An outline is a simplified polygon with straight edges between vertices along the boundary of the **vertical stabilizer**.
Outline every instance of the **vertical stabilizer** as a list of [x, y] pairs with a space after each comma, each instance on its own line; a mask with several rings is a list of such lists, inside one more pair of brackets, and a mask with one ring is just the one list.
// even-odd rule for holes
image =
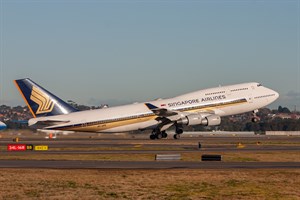
[[20, 79], [14, 81], [16, 85], [24, 99], [32, 114], [35, 117], [49, 116], [65, 114], [78, 111], [78, 110], [73, 107], [48, 91], [34, 82], [28, 78], [24, 79]]

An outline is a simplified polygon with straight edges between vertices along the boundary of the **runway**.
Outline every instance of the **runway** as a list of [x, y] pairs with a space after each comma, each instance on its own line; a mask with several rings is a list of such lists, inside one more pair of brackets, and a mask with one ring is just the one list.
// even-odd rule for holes
[[70, 161], [58, 160], [53, 161], [45, 160], [0, 160], [0, 168], [37, 168], [60, 169], [174, 169], [178, 168], [191, 169], [300, 169], [300, 162], [199, 162], [169, 161], [90, 161], [74, 160]]
[[[45, 168], [64, 169], [68, 168], [77, 169], [173, 169], [177, 168], [194, 169], [263, 169], [267, 168], [300, 169], [300, 161], [291, 159], [281, 162], [273, 161], [267, 162], [261, 158], [259, 162], [255, 159], [236, 162], [231, 160], [216, 162], [208, 162], [201, 161], [201, 154], [234, 154], [234, 156], [241, 157], [246, 154], [256, 155], [256, 153], [263, 153], [267, 152], [271, 157], [278, 154], [283, 157], [292, 153], [296, 157], [300, 156], [300, 136], [295, 136], [291, 137], [283, 136], [213, 136], [184, 137], [179, 140], [168, 139], [156, 140], [149, 140], [148, 135], [124, 136], [87, 137], [82, 136], [76, 137], [71, 137], [67, 136], [49, 140], [39, 136], [31, 137], [21, 137], [20, 142], [15, 144], [48, 145], [49, 151], [23, 151], [21, 152], [7, 151], [6, 146], [13, 143], [11, 138], [1, 138], [0, 143], [1, 148], [0, 155], [0, 168]], [[155, 154], [180, 154], [185, 155], [185, 159], [178, 161], [154, 161]], [[84, 155], [89, 157], [82, 158], [74, 160], [73, 155]], [[113, 155], [114, 161], [102, 159], [106, 156]], [[144, 154], [147, 160], [139, 160], [138, 155]], [[243, 144], [242, 149], [237, 146], [238, 142]], [[193, 160], [186, 159], [186, 155], [190, 155]], [[138, 158], [125, 160], [135, 155]], [[124, 155], [128, 156], [123, 160]], [[43, 156], [47, 156], [46, 160]]]
[[[253, 145], [254, 146], [248, 146], [244, 148], [237, 149], [237, 147], [233, 145], [229, 147], [218, 147], [214, 148], [204, 147], [200, 149], [196, 147], [189, 148], [181, 150], [182, 149], [167, 150], [169, 149], [151, 150], [146, 150], [143, 148], [140, 149], [138, 148], [130, 150], [123, 149], [121, 150], [85, 150], [51, 150], [51, 146], [50, 145], [50, 150], [46, 151], [42, 151], [38, 152], [36, 151], [28, 152], [30, 151], [20, 152], [0, 152], [0, 155], [7, 154], [9, 153], [11, 155], [16, 154], [20, 155], [25, 154], [23, 155], [30, 154], [162, 154], [160, 153], [166, 154], [170, 154], [175, 152], [178, 153], [197, 153], [195, 152], [211, 153], [218, 152], [223, 153], [246, 152], [269, 151], [267, 152], [284, 151], [293, 151], [297, 152], [298, 151], [300, 152], [300, 146], [296, 146], [274, 147], [263, 147], [259, 146], [257, 147]], [[300, 153], [299, 154], [300, 157]]]
[[65, 161], [67, 160], [1, 160], [0, 168], [39, 168], [62, 169], [174, 169], [178, 168], [185, 169], [267, 169], [265, 168], [272, 169], [300, 169], [300, 162], [216, 162], [218, 161], [210, 162], [194, 162], [172, 161], [93, 161], [71, 160]]
[[[185, 137], [179, 140], [168, 139], [158, 140], [150, 140], [145, 136], [140, 136], [136, 138], [113, 136], [101, 138], [76, 138], [72, 137], [70, 138], [66, 137], [49, 140], [42, 138], [21, 138], [19, 143], [37, 145], [47, 145], [50, 150], [43, 152], [33, 152], [35, 151], [18, 152], [18, 154], [32, 154], [36, 153], [41, 154], [134, 154], [144, 154], [175, 153], [182, 153], [203, 152], [207, 153], [216, 152], [245, 152], [268, 151], [300, 151], [300, 137], [274, 136], [273, 137], [267, 136], [254, 136], [250, 137], [240, 136], [236, 137], [230, 136], [217, 136], [195, 137]], [[11, 139], [0, 139], [0, 145], [4, 147], [8, 144], [13, 143]], [[238, 143], [244, 144], [244, 148], [237, 148]], [[7, 151], [0, 151], [0, 154], [7, 154]], [[10, 152], [8, 153], [12, 154], [15, 152]], [[201, 146], [199, 149], [199, 143]]]

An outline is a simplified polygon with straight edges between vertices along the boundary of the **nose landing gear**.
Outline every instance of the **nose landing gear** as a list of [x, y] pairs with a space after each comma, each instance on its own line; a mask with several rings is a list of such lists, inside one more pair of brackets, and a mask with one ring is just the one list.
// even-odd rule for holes
[[252, 113], [252, 117], [251, 121], [254, 123], [256, 123], [260, 121], [260, 118], [255, 114], [259, 111], [258, 110], [254, 110]]

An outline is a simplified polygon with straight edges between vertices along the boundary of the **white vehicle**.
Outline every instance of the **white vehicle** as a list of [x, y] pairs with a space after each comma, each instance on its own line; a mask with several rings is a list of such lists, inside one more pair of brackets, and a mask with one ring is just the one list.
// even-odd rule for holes
[[219, 125], [221, 122], [221, 117], [253, 111], [253, 121], [257, 120], [255, 114], [257, 110], [273, 102], [279, 97], [278, 93], [255, 82], [224, 86], [201, 90], [189, 93], [172, 98], [146, 102], [114, 107], [84, 111], [79, 111], [37, 84], [28, 78], [26, 79], [15, 80], [16, 85], [22, 95], [34, 118], [28, 121], [29, 126], [34, 126], [48, 130], [77, 131], [107, 133], [126, 132], [140, 130], [152, 129], [151, 139], [167, 138], [166, 130], [174, 125], [175, 131], [174, 139], [178, 139], [183, 132], [182, 126], [205, 125], [203, 126]]

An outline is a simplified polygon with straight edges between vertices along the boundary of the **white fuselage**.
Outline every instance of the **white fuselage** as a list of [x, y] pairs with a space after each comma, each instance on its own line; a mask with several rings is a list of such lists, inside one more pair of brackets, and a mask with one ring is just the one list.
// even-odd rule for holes
[[[278, 93], [257, 83], [253, 82], [226, 86], [222, 86], [214, 88], [196, 91], [172, 98], [147, 102], [157, 107], [177, 112], [183, 116], [193, 113], [211, 113], [220, 116], [234, 115], [259, 109], [271, 103], [277, 99], [279, 95]], [[159, 122], [156, 115], [143, 103], [136, 103], [134, 104], [86, 111], [74, 112], [69, 114], [46, 117], [34, 118], [29, 120], [29, 125], [33, 125], [38, 121], [58, 121], [59, 123], [44, 128], [47, 129], [65, 130], [76, 131], [101, 132], [123, 132], [139, 130], [150, 129], [158, 125]]]

